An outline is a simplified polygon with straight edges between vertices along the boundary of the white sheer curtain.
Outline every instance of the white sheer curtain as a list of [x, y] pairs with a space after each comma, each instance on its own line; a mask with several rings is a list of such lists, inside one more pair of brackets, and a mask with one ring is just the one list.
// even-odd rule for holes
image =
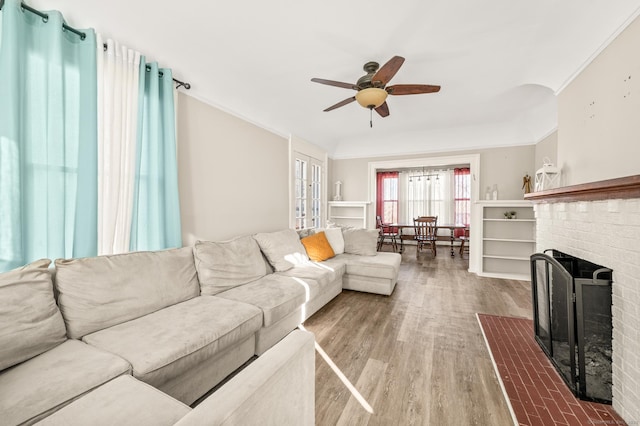
[[409, 178], [409, 173], [405, 172], [400, 172], [398, 176], [398, 223], [407, 224], [411, 224], [413, 220], [410, 216], [407, 206], [408, 206], [409, 196], [408, 192]]
[[103, 47], [104, 42], [101, 35], [97, 33], [98, 121], [98, 254], [120, 253], [129, 251], [133, 204], [133, 195], [135, 178], [136, 150], [139, 111], [138, 107], [141, 54], [110, 39], [106, 41], [107, 49]]
[[400, 172], [398, 184], [398, 216], [401, 223], [412, 224], [415, 217], [422, 216], [438, 216], [438, 224], [451, 224], [454, 220], [454, 170], [442, 170], [425, 172], [421, 171]]

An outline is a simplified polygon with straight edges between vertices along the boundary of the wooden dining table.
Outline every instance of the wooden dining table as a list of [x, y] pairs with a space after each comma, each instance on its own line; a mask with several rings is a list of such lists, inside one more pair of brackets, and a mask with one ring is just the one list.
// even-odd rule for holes
[[[444, 241], [450, 241], [451, 257], [455, 256], [454, 246], [455, 234], [455, 230], [460, 229], [467, 229], [469, 225], [459, 224], [439, 224], [435, 226], [436, 230], [436, 236], [437, 240]], [[397, 228], [400, 236], [400, 253], [402, 253], [404, 248], [403, 241], [405, 239], [413, 239], [413, 235], [407, 234], [403, 236], [403, 228], [415, 228], [415, 224], [407, 224], [393, 223], [391, 224], [385, 224], [385, 227], [393, 228]], [[450, 236], [438, 236], [437, 231], [440, 229], [446, 229], [450, 231]]]

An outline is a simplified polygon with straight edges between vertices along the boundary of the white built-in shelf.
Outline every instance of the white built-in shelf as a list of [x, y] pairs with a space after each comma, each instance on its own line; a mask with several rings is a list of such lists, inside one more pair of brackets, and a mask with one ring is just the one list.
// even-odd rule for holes
[[[530, 280], [530, 256], [535, 250], [535, 218], [532, 203], [524, 200], [488, 200], [476, 202], [479, 207], [476, 211], [480, 216], [478, 223], [482, 225], [479, 230], [474, 230], [472, 238], [479, 238], [479, 253], [477, 253], [478, 275], [487, 277], [509, 279]], [[504, 212], [515, 212], [518, 218], [512, 219], [504, 218]]]
[[514, 239], [494, 238], [483, 238], [483, 241], [497, 241], [504, 242], [525, 243], [535, 243], [536, 241], [532, 239]]
[[483, 255], [483, 258], [500, 259], [508, 260], [527, 261], [527, 262], [531, 259], [528, 257], [508, 256], [490, 255]]
[[332, 222], [341, 225], [347, 225], [365, 228], [367, 227], [367, 210], [370, 202], [362, 201], [330, 201], [328, 204], [328, 219]]
[[499, 219], [487, 218], [483, 218], [483, 221], [492, 222], [535, 222], [535, 219]]

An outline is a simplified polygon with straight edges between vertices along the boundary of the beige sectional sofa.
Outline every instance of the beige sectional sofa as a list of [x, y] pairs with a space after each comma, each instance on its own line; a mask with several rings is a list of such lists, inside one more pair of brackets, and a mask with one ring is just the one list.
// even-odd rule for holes
[[[224, 242], [197, 242], [194, 247], [77, 259], [56, 260], [54, 275], [46, 259], [0, 275], [0, 409], [3, 425], [32, 424], [46, 418], [53, 424], [84, 424], [68, 420], [86, 415], [110, 419], [97, 413], [128, 413], [126, 394], [142, 394], [148, 404], [160, 404], [174, 414], [164, 416], [164, 423], [196, 424], [205, 417], [219, 419], [208, 424], [219, 424], [239, 418], [273, 419], [302, 416], [297, 424], [313, 424], [313, 360], [309, 361], [308, 333], [297, 331], [294, 338], [290, 334], [296, 327], [346, 288], [390, 295], [397, 280], [400, 256], [394, 253], [375, 253], [377, 234], [367, 230], [347, 231], [327, 230], [338, 254], [322, 262], [310, 262], [297, 232], [290, 230], [247, 236]], [[191, 411], [187, 407], [256, 355], [261, 355], [244, 370], [255, 372], [237, 375]], [[276, 388], [286, 375], [310, 376], [311, 385], [297, 389], [290, 386], [271, 392], [264, 386]], [[140, 412], [131, 423], [156, 425], [164, 410]], [[269, 360], [291, 359], [306, 360], [291, 372]], [[273, 409], [267, 413], [254, 411], [265, 403]], [[265, 383], [251, 381], [256, 373]], [[280, 409], [275, 400], [287, 402]]]
[[44, 426], [60, 426], [79, 425], [104, 426], [123, 425], [148, 426], [257, 425], [310, 425], [314, 424], [315, 400], [315, 360], [314, 339], [312, 333], [296, 330], [287, 335], [284, 339], [244, 369], [231, 380], [193, 409], [181, 402], [130, 376], [120, 376], [71, 403], [38, 423]]

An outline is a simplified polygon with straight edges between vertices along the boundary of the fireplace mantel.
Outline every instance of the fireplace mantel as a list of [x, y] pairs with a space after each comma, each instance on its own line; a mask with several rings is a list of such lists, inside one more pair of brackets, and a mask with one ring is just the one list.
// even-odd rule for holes
[[525, 194], [524, 198], [535, 203], [552, 203], [582, 201], [593, 201], [613, 199], [621, 199], [640, 198], [640, 174], [631, 176], [569, 186], [553, 189]]

